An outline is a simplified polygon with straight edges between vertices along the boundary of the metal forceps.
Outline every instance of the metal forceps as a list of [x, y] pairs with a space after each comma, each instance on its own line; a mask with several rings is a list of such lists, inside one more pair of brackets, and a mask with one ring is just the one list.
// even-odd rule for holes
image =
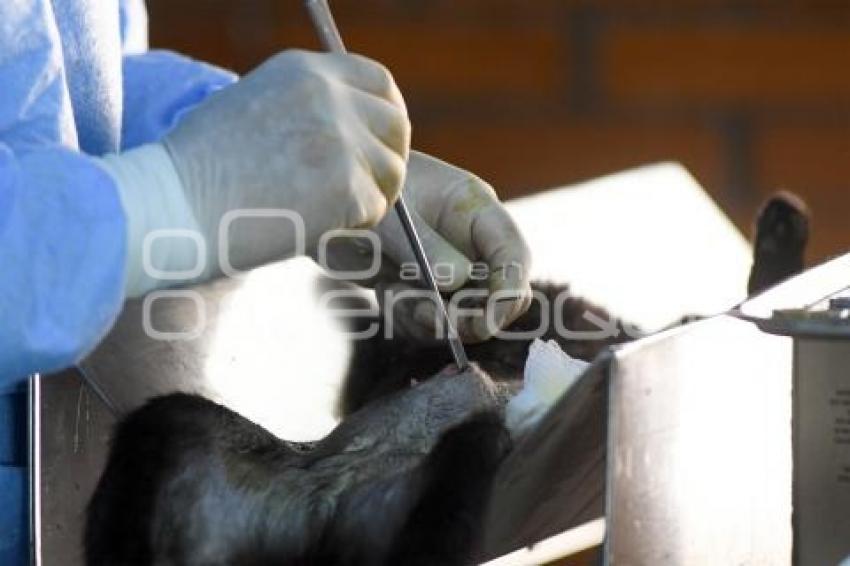
[[[456, 329], [451, 321], [442, 298], [419, 236], [415, 228], [410, 214], [405, 202], [402, 192], [395, 203], [395, 209], [421, 271], [429, 288], [433, 292], [436, 305], [439, 314], [442, 318], [447, 332], [447, 340], [456, 364], [462, 370], [469, 368], [469, 361], [462, 343]], [[332, 15], [327, 0], [306, 0], [306, 7], [324, 48], [330, 52], [345, 53], [346, 49]]]

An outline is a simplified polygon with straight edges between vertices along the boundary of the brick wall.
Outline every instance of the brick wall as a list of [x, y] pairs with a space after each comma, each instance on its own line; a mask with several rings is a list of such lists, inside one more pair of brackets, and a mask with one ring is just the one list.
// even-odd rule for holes
[[[414, 122], [414, 146], [471, 169], [491, 181], [503, 197], [515, 196], [653, 161], [674, 159], [685, 164], [746, 233], [757, 203], [771, 191], [784, 187], [805, 196], [814, 211], [814, 229], [810, 260], [816, 261], [850, 248], [850, 3], [846, 0], [405, 0], [333, 0], [332, 5], [349, 48], [384, 62], [394, 73], [405, 94]], [[150, 0], [152, 44], [172, 48], [244, 72], [270, 54], [286, 47], [319, 47], [298, 0]]]

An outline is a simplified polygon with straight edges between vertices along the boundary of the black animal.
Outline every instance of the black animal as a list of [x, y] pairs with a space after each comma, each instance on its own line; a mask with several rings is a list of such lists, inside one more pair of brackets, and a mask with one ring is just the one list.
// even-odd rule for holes
[[[374, 339], [358, 342], [340, 406], [345, 418], [330, 435], [311, 447], [285, 442], [228, 409], [200, 397], [178, 393], [153, 400], [118, 425], [107, 466], [88, 508], [85, 536], [85, 558], [90, 566], [156, 565], [379, 564], [466, 564], [473, 555], [492, 477], [511, 443], [500, 413], [511, 386], [520, 379], [531, 340], [495, 340], [468, 346], [468, 355], [481, 367], [456, 376], [437, 372], [451, 362], [446, 346], [400, 335], [385, 341], [380, 331]], [[571, 296], [566, 286], [538, 283], [533, 287], [548, 300], [536, 303], [507, 330], [534, 330], [542, 339], [554, 339], [571, 355], [588, 361], [606, 347], [629, 340], [632, 328], [579, 297]], [[770, 285], [802, 268], [801, 258], [808, 230], [805, 208], [784, 196], [769, 201], [759, 216], [750, 290]], [[540, 320], [560, 316], [563, 326], [574, 331], [599, 331], [599, 320], [611, 321], [595, 339], [579, 340], [563, 336]]]
[[[156, 398], [118, 424], [105, 471], [89, 506], [84, 538], [88, 565], [206, 564], [466, 564], [474, 551], [478, 527], [493, 474], [510, 443], [500, 415], [511, 388], [495, 383], [519, 380], [531, 338], [519, 341], [495, 341], [469, 346], [469, 356], [483, 367], [455, 376], [438, 371], [450, 363], [444, 345], [419, 343], [401, 337], [387, 342], [379, 337], [357, 345], [345, 397], [346, 416], [332, 434], [310, 447], [285, 442], [228, 409], [197, 396], [179, 394]], [[562, 306], [565, 327], [576, 330], [599, 330], [584, 312], [609, 320], [606, 312], [576, 297], [566, 296]], [[596, 340], [572, 341], [557, 337], [570, 353], [589, 360], [605, 346], [628, 339], [621, 323], [614, 322], [615, 333]], [[542, 315], [539, 301], [508, 328], [513, 331], [537, 329]], [[546, 308], [554, 308], [556, 294], [569, 292], [565, 286], [535, 285], [548, 299]], [[538, 334], [545, 338], [557, 336], [548, 327]], [[410, 380], [425, 380], [412, 388]]]
[[492, 476], [511, 442], [499, 416], [503, 397], [488, 376], [475, 369], [457, 375], [443, 374], [414, 387], [379, 400], [348, 418], [314, 447], [305, 448], [282, 441], [228, 409], [197, 396], [177, 394], [155, 399], [119, 424], [107, 466], [89, 506], [85, 536], [86, 561], [91, 565], [196, 565], [369, 564], [464, 564], [470, 559]]

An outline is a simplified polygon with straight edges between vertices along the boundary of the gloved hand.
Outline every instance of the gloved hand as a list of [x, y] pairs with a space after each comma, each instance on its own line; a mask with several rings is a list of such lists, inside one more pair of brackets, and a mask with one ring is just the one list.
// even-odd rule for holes
[[[483, 287], [494, 300], [481, 316], [471, 316], [461, 312], [452, 315], [462, 339], [468, 342], [483, 341], [509, 324], [528, 309], [531, 299], [529, 280], [530, 254], [522, 235], [490, 185], [471, 173], [419, 152], [411, 151], [403, 193], [441, 290], [456, 291], [465, 285]], [[386, 291], [399, 292], [416, 286], [415, 277], [404, 275], [408, 270], [398, 266], [416, 266], [416, 262], [397, 215], [393, 212], [386, 215], [374, 230], [379, 237], [385, 259], [377, 277], [353, 282], [377, 287], [379, 300], [384, 301]], [[391, 306], [394, 328], [410, 337], [424, 340], [433, 337], [436, 317], [435, 306], [431, 299], [423, 297], [394, 301]], [[363, 245], [336, 244], [329, 256], [330, 267], [337, 270], [363, 270], [373, 261]], [[474, 269], [472, 261], [486, 270]]]
[[[152, 228], [196, 229], [206, 242], [206, 267], [198, 279], [212, 276], [220, 269], [220, 229], [226, 214], [241, 210], [261, 209], [264, 216], [282, 208], [299, 214], [305, 230], [300, 236], [290, 220], [243, 217], [232, 222], [226, 233], [226, 264], [241, 270], [298, 252], [296, 244], [310, 245], [328, 229], [371, 226], [380, 220], [401, 189], [409, 149], [410, 127], [403, 99], [387, 69], [361, 56], [287, 51], [273, 57], [233, 85], [214, 94], [186, 116], [163, 141], [169, 160], [159, 146], [141, 148], [103, 159], [104, 165], [117, 180], [129, 223], [128, 295], [138, 294], [173, 282], [153, 281], [141, 268], [142, 241]], [[185, 238], [170, 238], [150, 248], [159, 260], [158, 269], [186, 270], [195, 265], [194, 243]]]

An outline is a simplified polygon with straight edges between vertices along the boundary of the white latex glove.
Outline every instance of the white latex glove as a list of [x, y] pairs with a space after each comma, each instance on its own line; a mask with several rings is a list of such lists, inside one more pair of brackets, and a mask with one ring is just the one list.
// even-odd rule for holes
[[[477, 316], [453, 312], [452, 317], [464, 342], [484, 341], [527, 310], [531, 297], [528, 277], [530, 254], [522, 235], [490, 185], [471, 173], [419, 152], [411, 151], [403, 193], [442, 291], [454, 291], [468, 284], [486, 289], [489, 296], [498, 291], [501, 299], [490, 304], [490, 312]], [[384, 264], [376, 280], [354, 282], [378, 286], [378, 299], [383, 301], [385, 291], [398, 292], [415, 286], [414, 281], [399, 281], [399, 264], [416, 265], [414, 256], [396, 213], [388, 214], [375, 229], [381, 241], [382, 251], [391, 261]], [[408, 336], [424, 339], [434, 336], [435, 308], [433, 301], [427, 298], [401, 300], [393, 304], [392, 315], [395, 327]], [[361, 264], [350, 258], [364, 247], [336, 252], [332, 268], [353, 270], [372, 260], [363, 257]], [[470, 262], [484, 262], [489, 273], [484, 281], [470, 282]]]
[[[398, 196], [404, 176], [411, 129], [403, 99], [387, 69], [361, 56], [288, 51], [273, 57], [233, 85], [215, 93], [185, 117], [163, 141], [170, 161], [158, 143], [102, 160], [105, 167], [116, 178], [128, 220], [128, 294], [132, 296], [176, 281], [162, 281], [141, 269], [142, 241], [152, 228], [197, 229], [207, 246], [203, 272], [195, 280], [212, 277], [221, 270], [219, 233], [222, 220], [228, 212], [262, 209], [265, 215], [282, 209], [299, 214], [305, 230], [299, 235], [292, 221], [275, 218], [242, 218], [229, 225], [225, 265], [241, 270], [306, 250], [327, 230], [375, 225]], [[196, 265], [195, 244], [186, 238], [161, 239], [151, 248], [157, 269], [172, 271], [189, 270]]]

